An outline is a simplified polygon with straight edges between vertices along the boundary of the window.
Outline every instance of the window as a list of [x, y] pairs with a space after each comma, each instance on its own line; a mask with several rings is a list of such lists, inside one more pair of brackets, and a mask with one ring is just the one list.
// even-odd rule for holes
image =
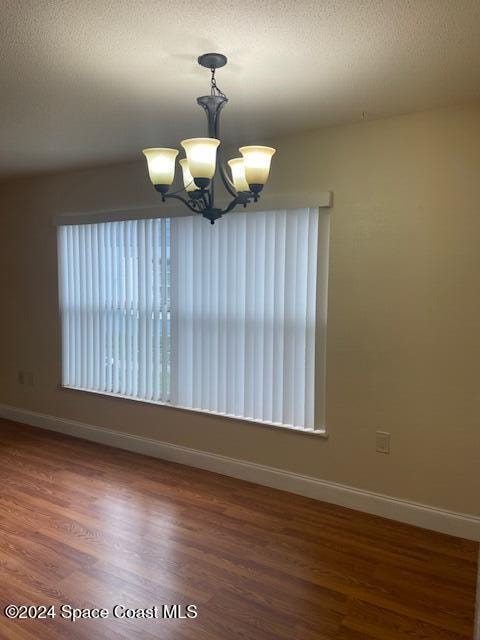
[[112, 394], [308, 430], [315, 429], [315, 363], [316, 342], [318, 208], [229, 215], [212, 226], [199, 217], [122, 221], [59, 227], [59, 273], [63, 355], [62, 384], [67, 387]]

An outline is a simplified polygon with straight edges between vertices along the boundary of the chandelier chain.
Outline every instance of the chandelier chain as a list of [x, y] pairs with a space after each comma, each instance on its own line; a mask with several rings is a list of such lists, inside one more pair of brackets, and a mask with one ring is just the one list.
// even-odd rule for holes
[[211, 73], [211, 95], [213, 96], [217, 96], [226, 97], [226, 96], [217, 85], [215, 77], [216, 68], [214, 67], [210, 67]]

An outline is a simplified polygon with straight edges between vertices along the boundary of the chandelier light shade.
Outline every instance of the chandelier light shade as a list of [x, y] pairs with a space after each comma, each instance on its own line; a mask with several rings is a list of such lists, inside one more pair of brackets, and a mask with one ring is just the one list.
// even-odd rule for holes
[[150, 179], [153, 185], [164, 185], [169, 186], [174, 182], [175, 168], [175, 159], [179, 152], [175, 149], [165, 148], [149, 148], [142, 151], [146, 157]]
[[245, 167], [243, 158], [235, 158], [228, 161], [228, 164], [230, 167], [234, 186], [237, 192], [248, 192], [250, 189], [245, 177]]
[[[227, 96], [217, 87], [215, 76], [216, 69], [224, 66], [228, 59], [221, 53], [208, 53], [199, 57], [198, 61], [201, 66], [210, 69], [211, 75], [210, 95], [198, 97], [197, 102], [205, 111], [208, 124], [208, 137], [187, 139], [180, 142], [187, 156], [179, 161], [182, 171], [185, 196], [179, 195], [180, 191], [169, 193], [175, 177], [175, 161], [179, 150], [167, 148], [150, 148], [142, 150], [147, 160], [150, 179], [156, 189], [161, 195], [163, 203], [168, 199], [180, 200], [191, 212], [200, 214], [212, 223], [239, 205], [245, 207], [252, 201], [257, 202], [261, 192], [268, 179], [271, 161], [276, 149], [263, 146], [246, 146], [239, 149], [243, 157], [231, 159], [228, 163], [231, 173], [231, 179], [220, 158], [217, 158], [217, 151], [220, 144], [219, 133], [219, 114], [228, 101]], [[215, 177], [217, 173], [232, 199], [224, 209], [215, 206], [214, 195]]]
[[192, 139], [182, 140], [181, 145], [185, 151], [189, 170], [194, 179], [206, 179], [211, 180], [215, 174], [217, 149], [221, 141], [213, 138], [190, 138]]
[[179, 163], [182, 169], [183, 175], [183, 182], [185, 190], [188, 192], [197, 190], [198, 188], [194, 181], [193, 177], [190, 172], [187, 159], [184, 158], [179, 161]]
[[272, 157], [276, 151], [274, 148], [262, 146], [246, 146], [239, 149], [244, 159], [245, 171], [245, 177], [247, 182], [250, 186], [255, 185], [265, 185], [268, 179]]

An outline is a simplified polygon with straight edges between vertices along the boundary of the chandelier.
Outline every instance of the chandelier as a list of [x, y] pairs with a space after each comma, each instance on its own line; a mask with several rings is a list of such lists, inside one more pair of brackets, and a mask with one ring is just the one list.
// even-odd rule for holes
[[[231, 179], [222, 162], [218, 161], [218, 172], [225, 188], [232, 198], [229, 204], [223, 209], [215, 207], [214, 179], [217, 172], [217, 149], [220, 144], [219, 135], [219, 116], [222, 109], [228, 101], [227, 97], [217, 86], [215, 76], [216, 69], [224, 66], [227, 62], [226, 56], [218, 53], [208, 53], [198, 57], [198, 64], [211, 70], [211, 90], [210, 95], [198, 97], [197, 102], [206, 112], [208, 124], [208, 137], [187, 139], [180, 142], [187, 156], [179, 161], [183, 174], [184, 189], [173, 193], [168, 193], [175, 176], [175, 161], [179, 151], [171, 148], [150, 148], [142, 150], [146, 157], [150, 179], [155, 188], [161, 195], [163, 203], [168, 199], [179, 200], [194, 213], [200, 214], [212, 223], [239, 205], [247, 206], [250, 201], [257, 202], [261, 192], [268, 178], [272, 156], [275, 152], [274, 148], [262, 146], [246, 146], [238, 148], [242, 157], [232, 159], [228, 161], [231, 173]], [[184, 197], [178, 194], [184, 191]]]

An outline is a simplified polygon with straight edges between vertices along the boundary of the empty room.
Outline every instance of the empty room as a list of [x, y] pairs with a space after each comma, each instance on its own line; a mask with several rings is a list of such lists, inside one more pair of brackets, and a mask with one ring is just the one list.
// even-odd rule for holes
[[188, 0], [4, 0], [0, 1], [0, 519], [0, 640], [480, 640], [480, 3], [476, 0], [261, 0], [196, 2]]

